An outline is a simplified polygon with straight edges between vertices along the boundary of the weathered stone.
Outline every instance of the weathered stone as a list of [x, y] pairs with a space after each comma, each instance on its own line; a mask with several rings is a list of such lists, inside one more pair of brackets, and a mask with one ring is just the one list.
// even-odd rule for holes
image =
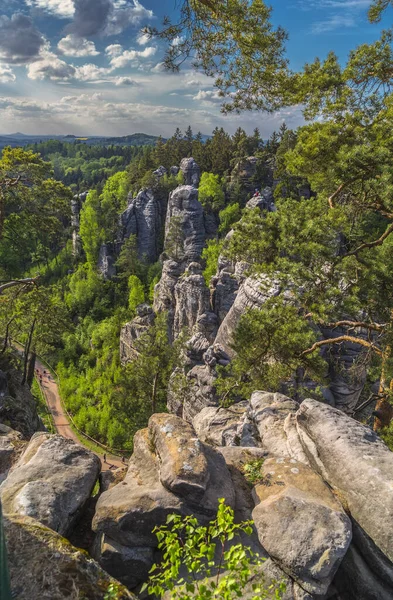
[[174, 176], [178, 175], [178, 174], [180, 170], [181, 169], [177, 166], [172, 166], [171, 168], [170, 166], [170, 171], [171, 175], [175, 175]]
[[4, 480], [11, 466], [15, 463], [28, 442], [24, 442], [21, 434], [4, 425], [0, 424], [0, 482]]
[[38, 431], [45, 431], [45, 428], [41, 420], [38, 416], [36, 402], [27, 384], [21, 384], [22, 375], [21, 372], [8, 367], [7, 363], [5, 366], [7, 377], [9, 395], [4, 396], [0, 396], [0, 422], [21, 433], [24, 439], [29, 440], [34, 433]]
[[212, 300], [214, 310], [218, 318], [219, 324], [221, 324], [234, 304], [239, 288], [240, 283], [233, 273], [224, 269], [220, 271], [219, 276], [212, 280], [213, 288], [214, 290]]
[[179, 218], [181, 225], [183, 234], [182, 247], [179, 251], [179, 256], [181, 260], [187, 262], [198, 261], [202, 253], [205, 243], [206, 235], [205, 230], [203, 208], [198, 199], [198, 190], [194, 187], [190, 185], [184, 185], [178, 187], [170, 194], [169, 198], [165, 228], [165, 239], [164, 250], [167, 246], [168, 240], [171, 230], [171, 221], [173, 217]]
[[381, 580], [393, 589], [393, 526], [391, 516], [393, 512], [393, 454], [373, 431], [350, 418], [340, 411], [317, 401], [308, 399], [303, 402], [297, 415], [297, 425], [302, 444], [312, 466], [336, 492], [350, 514], [354, 525], [354, 531], [359, 530], [358, 536], [362, 534], [362, 539], [359, 545], [368, 565]]
[[19, 600], [69, 600], [73, 598], [85, 598], [91, 600], [102, 600], [109, 591], [109, 586], [114, 585], [118, 591], [118, 598], [124, 600], [128, 598], [137, 600], [135, 596], [100, 568], [97, 563], [84, 552], [74, 547], [66, 540], [56, 533], [31, 518], [17, 515], [9, 515], [4, 518], [5, 533], [7, 542], [8, 560], [12, 590]]
[[120, 334], [120, 358], [123, 365], [133, 361], [137, 356], [135, 345], [135, 341], [137, 340], [151, 327], [155, 320], [155, 314], [152, 308], [147, 304], [141, 304], [136, 309], [137, 316], [133, 320], [122, 327]]
[[154, 172], [153, 170], [153, 175], [154, 175], [159, 178], [160, 178], [167, 174], [167, 170], [164, 166], [163, 166], [158, 167]]
[[257, 391], [252, 394], [250, 403], [252, 412], [252, 417], [257, 426], [262, 446], [271, 454], [282, 457], [293, 457], [288, 446], [288, 439], [285, 430], [285, 422], [288, 415], [294, 415], [299, 407], [298, 403], [281, 394], [259, 391]]
[[191, 186], [198, 187], [200, 180], [201, 175], [201, 171], [198, 165], [192, 157], [190, 158], [185, 158], [181, 161], [180, 166], [180, 170], [182, 171], [185, 185], [189, 185]]
[[174, 319], [174, 328], [173, 326], [174, 337], [177, 337], [185, 327], [192, 332], [200, 316], [210, 310], [210, 293], [203, 278], [201, 266], [197, 263], [191, 263], [188, 267], [186, 272], [178, 281], [174, 289], [175, 314]]
[[113, 278], [116, 274], [115, 261], [114, 251], [110, 244], [104, 243], [100, 247], [97, 267], [98, 271], [99, 271], [104, 279], [109, 280]]
[[206, 407], [193, 418], [193, 425], [200, 440], [216, 446], [257, 446], [256, 433], [248, 417], [249, 402], [242, 402], [233, 405], [229, 408], [213, 407]]
[[262, 211], [274, 212], [275, 210], [273, 190], [269, 187], [266, 187], [260, 192], [252, 197], [246, 204], [246, 208], [251, 209], [258, 208]]
[[218, 399], [215, 388], [215, 383], [217, 376], [215, 370], [206, 365], [195, 365], [187, 374], [187, 392], [183, 400], [182, 417], [191, 423], [193, 419], [205, 406], [218, 406]]
[[100, 486], [100, 494], [110, 489], [123, 481], [127, 473], [128, 468], [125, 464], [124, 467], [121, 467], [114, 470], [102, 471], [99, 478]]
[[221, 324], [217, 334], [216, 340], [230, 356], [234, 356], [234, 351], [231, 345], [233, 341], [233, 335], [242, 315], [249, 309], [256, 308], [261, 308], [268, 298], [277, 296], [280, 292], [280, 285], [262, 278], [261, 279], [247, 278], [241, 285], [231, 308], [225, 317]]
[[74, 442], [59, 435], [37, 434], [31, 441], [25, 451], [0, 488], [4, 514], [16, 514], [33, 517], [43, 524], [64, 535], [70, 532], [84, 505], [90, 496], [101, 469], [101, 464], [99, 458], [87, 449]]
[[149, 428], [150, 438], [160, 462], [160, 481], [169, 490], [193, 503], [199, 502], [206, 491], [209, 478], [208, 466], [204, 451], [191, 425], [177, 416], [165, 414], [154, 414], [149, 421]]
[[282, 569], [297, 581], [302, 588], [311, 593], [318, 594], [325, 594], [348, 548], [352, 537], [350, 520], [325, 483], [310, 468], [294, 459], [272, 458], [265, 461], [261, 470], [263, 480], [254, 489], [253, 494], [257, 504], [252, 514], [259, 536], [260, 542], [272, 558], [277, 561]]
[[104, 534], [98, 536], [93, 549], [93, 557], [96, 557], [103, 569], [131, 589], [135, 587], [142, 581], [146, 581], [150, 570], [154, 562], [154, 550], [150, 547], [132, 547], [124, 546], [118, 542], [112, 540]]
[[156, 262], [162, 251], [166, 208], [167, 204], [167, 200], [158, 196], [151, 188], [141, 190], [135, 199], [129, 197], [129, 204], [126, 210], [121, 214], [120, 221], [119, 241], [122, 243], [132, 235], [137, 236], [137, 247], [139, 259], [151, 262]]
[[123, 482], [115, 486], [102, 494], [97, 502], [96, 511], [93, 521], [93, 530], [99, 533], [104, 533], [110, 538], [125, 546], [134, 547], [157, 547], [157, 539], [153, 531], [154, 527], [164, 524], [168, 515], [174, 513], [185, 515], [187, 511], [182, 500], [164, 488], [159, 477], [159, 464], [157, 456], [153, 452], [148, 430], [144, 429], [137, 432], [134, 438], [134, 452], [130, 460], [127, 474]]

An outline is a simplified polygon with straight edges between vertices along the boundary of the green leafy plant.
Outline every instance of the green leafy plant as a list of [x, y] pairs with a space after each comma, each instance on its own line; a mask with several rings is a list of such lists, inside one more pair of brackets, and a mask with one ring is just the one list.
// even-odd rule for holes
[[162, 564], [152, 566], [149, 580], [142, 589], [161, 598], [169, 589], [172, 600], [186, 600], [193, 598], [200, 600], [229, 600], [243, 597], [246, 589], [250, 592], [250, 600], [260, 600], [266, 598], [280, 599], [286, 587], [282, 582], [273, 582], [265, 584], [261, 569], [264, 559], [243, 544], [234, 542], [234, 537], [243, 532], [249, 535], [252, 533], [252, 521], [235, 524], [233, 510], [225, 504], [225, 500], [220, 498], [216, 519], [207, 526], [201, 526], [194, 516], [185, 517], [173, 514], [168, 517], [166, 525], [154, 528], [159, 542], [158, 547], [163, 553]]
[[264, 458], [254, 459], [246, 463], [243, 467], [243, 472], [245, 477], [247, 481], [251, 487], [263, 481], [263, 475], [260, 473], [264, 463]]

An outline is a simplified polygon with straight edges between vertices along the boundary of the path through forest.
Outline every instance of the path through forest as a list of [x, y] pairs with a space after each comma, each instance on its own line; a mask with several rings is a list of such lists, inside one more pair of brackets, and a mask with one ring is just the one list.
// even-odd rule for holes
[[[49, 410], [52, 416], [56, 430], [61, 436], [72, 440], [81, 445], [83, 444], [74, 431], [71, 426], [67, 415], [63, 409], [57, 384], [46, 367], [37, 359], [36, 362], [36, 368], [38, 372], [37, 377], [38, 381], [46, 401]], [[112, 469], [125, 466], [120, 459], [106, 452], [106, 462], [104, 462], [104, 450], [102, 454], [95, 453], [100, 458], [103, 471], [114, 470]]]

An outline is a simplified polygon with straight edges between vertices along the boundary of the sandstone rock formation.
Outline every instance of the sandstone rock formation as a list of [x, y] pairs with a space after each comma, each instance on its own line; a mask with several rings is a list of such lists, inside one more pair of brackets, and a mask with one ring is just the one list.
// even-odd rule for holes
[[129, 205], [120, 218], [119, 242], [121, 244], [132, 235], [137, 236], [137, 246], [139, 259], [149, 262], [156, 262], [163, 248], [163, 240], [165, 219], [167, 200], [161, 198], [151, 189], [142, 189], [135, 199], [129, 197]]
[[104, 279], [109, 280], [113, 278], [116, 274], [115, 261], [115, 253], [112, 244], [104, 243], [100, 247], [98, 260], [97, 265], [97, 269]]
[[82, 245], [80, 236], [79, 232], [80, 224], [80, 214], [83, 204], [87, 198], [88, 192], [84, 192], [74, 196], [71, 202], [71, 219], [72, 235], [73, 255], [76, 257], [80, 257], [82, 250]]
[[35, 400], [28, 386], [21, 383], [22, 376], [20, 372], [12, 368], [11, 365], [4, 361], [4, 372], [0, 371], [2, 375], [1, 379], [3, 383], [2, 388], [2, 395], [0, 395], [0, 422], [8, 426], [12, 429], [22, 434], [23, 439], [29, 440], [36, 431], [42, 431], [46, 430], [38, 414]]
[[118, 578], [128, 584], [143, 580], [153, 562], [153, 551], [158, 542], [153, 531], [154, 527], [164, 523], [169, 514], [196, 514], [201, 521], [205, 522], [213, 517], [217, 509], [219, 497], [225, 496], [230, 505], [234, 505], [234, 488], [222, 455], [198, 441], [192, 426], [174, 415], [161, 414], [152, 416], [149, 422], [149, 428], [138, 432], [134, 439], [134, 449], [124, 481], [104, 492], [98, 501], [93, 526], [98, 535], [94, 551], [97, 559], [110, 573], [115, 572]]
[[145, 333], [154, 322], [155, 318], [155, 314], [152, 309], [148, 304], [141, 304], [136, 309], [137, 316], [133, 320], [122, 327], [120, 335], [120, 357], [122, 364], [135, 360], [137, 354], [133, 343], [144, 333]]
[[340, 564], [346, 553], [352, 537], [351, 524], [343, 509], [326, 484], [310, 468], [294, 459], [272, 458], [265, 461], [261, 471], [262, 477], [261, 483], [257, 484], [253, 492], [256, 505], [252, 513], [261, 543], [270, 556], [278, 562], [281, 568], [311, 594], [321, 595], [326, 593]]
[[4, 480], [11, 466], [16, 462], [27, 443], [23, 441], [22, 434], [13, 430], [5, 425], [0, 424], [0, 483]]
[[364, 560], [368, 568], [365, 572], [365, 579], [378, 581], [380, 586], [386, 588], [393, 596], [393, 538], [391, 517], [393, 509], [393, 487], [392, 482], [393, 454], [371, 429], [358, 423], [340, 411], [312, 400], [306, 400], [302, 404], [296, 418], [301, 441], [312, 466], [337, 493], [349, 512], [354, 526], [354, 547], [350, 563], [352, 570]]
[[189, 262], [196, 261], [200, 258], [205, 242], [205, 232], [203, 208], [198, 199], [198, 190], [193, 185], [185, 185], [177, 187], [170, 195], [168, 203], [165, 227], [165, 240], [164, 249], [168, 248], [169, 238], [171, 234], [171, 222], [174, 217], [178, 219], [182, 231], [183, 237], [177, 260]]
[[90, 496], [101, 469], [101, 464], [99, 458], [85, 448], [68, 439], [59, 436], [42, 433], [34, 436], [21, 457], [0, 487], [0, 491], [4, 514], [16, 514], [34, 518], [44, 525], [63, 535], [67, 534], [71, 529], [85, 503]]
[[119, 600], [136, 599], [134, 595], [118, 582], [111, 577], [92, 559], [84, 552], [74, 547], [66, 540], [56, 533], [31, 518], [17, 515], [10, 515], [4, 518], [4, 523], [8, 554], [8, 560], [11, 582], [11, 588], [18, 600], [68, 600], [72, 598], [85, 598], [91, 600], [102, 600], [109, 592], [110, 584], [117, 590]]
[[191, 186], [198, 187], [200, 181], [201, 173], [200, 167], [198, 165], [192, 157], [188, 158], [184, 158], [180, 164], [180, 169], [183, 174], [184, 180], [184, 184]]

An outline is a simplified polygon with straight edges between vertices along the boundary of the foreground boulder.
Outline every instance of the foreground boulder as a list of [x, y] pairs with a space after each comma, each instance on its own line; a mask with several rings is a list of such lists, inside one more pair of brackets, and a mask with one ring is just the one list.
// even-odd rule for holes
[[261, 543], [270, 556], [278, 562], [279, 566], [295, 580], [307, 592], [320, 595], [326, 593], [340, 564], [346, 553], [352, 537], [351, 524], [343, 509], [325, 483], [310, 468], [294, 459], [272, 458], [265, 461], [261, 470], [261, 480], [254, 489], [253, 493], [256, 506], [252, 513]]
[[99, 458], [90, 451], [71, 440], [63, 438], [59, 435], [37, 434], [31, 441], [23, 454], [1, 486], [0, 491], [4, 514], [17, 514], [31, 517], [63, 535], [67, 535], [71, 530], [73, 525], [91, 494], [102, 467]]
[[92, 527], [97, 534], [94, 555], [103, 567], [130, 587], [145, 579], [148, 571], [153, 564], [154, 552], [158, 543], [153, 529], [165, 523], [168, 515], [174, 513], [184, 515], [195, 514], [201, 522], [206, 523], [216, 515], [219, 497], [225, 497], [228, 504], [234, 506], [235, 493], [229, 471], [221, 454], [200, 442], [190, 424], [173, 415], [159, 414], [151, 416], [148, 429], [141, 430], [134, 436], [134, 450], [126, 476], [122, 482], [103, 493], [98, 501]]
[[4, 518], [4, 523], [8, 554], [8, 560], [12, 590], [18, 600], [64, 600], [72, 598], [85, 598], [91, 600], [104, 600], [109, 591], [109, 585], [117, 592], [116, 598], [121, 600], [137, 598], [99, 567], [99, 565], [84, 552], [74, 547], [58, 534], [29, 517], [10, 515]]
[[340, 496], [346, 503], [353, 518], [384, 553], [393, 561], [393, 454], [375, 433], [369, 428], [364, 426], [337, 410], [314, 400], [309, 399], [303, 402], [297, 415], [299, 432], [313, 466], [332, 487], [340, 492]]

